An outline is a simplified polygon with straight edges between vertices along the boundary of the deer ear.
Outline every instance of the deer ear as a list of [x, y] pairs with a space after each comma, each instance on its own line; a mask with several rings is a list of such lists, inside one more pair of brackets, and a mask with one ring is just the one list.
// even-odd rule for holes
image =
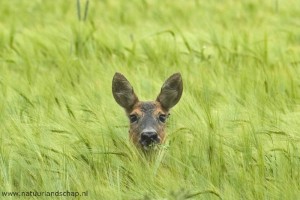
[[156, 100], [157, 101], [161, 103], [162, 107], [168, 110], [174, 106], [178, 103], [181, 97], [183, 90], [183, 84], [182, 80], [181, 75], [180, 73], [175, 73], [166, 80], [161, 89], [161, 91]]
[[112, 91], [114, 98], [118, 104], [124, 108], [128, 111], [134, 106], [134, 104], [138, 102], [139, 101], [137, 97], [134, 92], [133, 88], [129, 82], [122, 74], [117, 72], [114, 76], [112, 82]]

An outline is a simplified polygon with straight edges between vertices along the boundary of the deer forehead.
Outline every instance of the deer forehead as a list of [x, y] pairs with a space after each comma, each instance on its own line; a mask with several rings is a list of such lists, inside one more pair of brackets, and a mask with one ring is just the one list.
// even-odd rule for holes
[[159, 102], [155, 101], [140, 101], [134, 106], [132, 112], [129, 113], [132, 114], [136, 114], [140, 115], [149, 114], [156, 115], [162, 113], [160, 114], [166, 113], [163, 109]]

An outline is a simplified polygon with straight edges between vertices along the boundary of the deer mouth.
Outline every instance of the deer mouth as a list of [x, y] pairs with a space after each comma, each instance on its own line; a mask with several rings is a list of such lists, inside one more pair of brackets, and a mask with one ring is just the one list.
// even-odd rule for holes
[[141, 146], [143, 149], [144, 150], [149, 151], [147, 150], [156, 149], [154, 148], [158, 145], [156, 144], [159, 144], [160, 140], [159, 138], [141, 138], [139, 142]]

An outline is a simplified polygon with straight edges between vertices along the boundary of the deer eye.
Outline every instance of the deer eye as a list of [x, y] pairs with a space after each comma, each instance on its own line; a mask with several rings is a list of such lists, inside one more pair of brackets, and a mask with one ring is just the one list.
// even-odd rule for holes
[[167, 122], [166, 121], [167, 116], [163, 114], [159, 115], [159, 120], [163, 123]]
[[133, 114], [129, 116], [130, 120], [130, 123], [133, 123], [137, 121], [138, 119], [137, 115]]

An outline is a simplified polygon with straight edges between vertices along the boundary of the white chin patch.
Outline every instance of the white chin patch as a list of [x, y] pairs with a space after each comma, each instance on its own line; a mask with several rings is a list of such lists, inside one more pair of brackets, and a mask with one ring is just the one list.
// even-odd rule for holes
[[150, 148], [147, 146], [141, 146], [144, 148], [142, 149], [148, 151]]
[[143, 150], [147, 151], [152, 150], [154, 150], [158, 148], [158, 145], [154, 143], [151, 144], [147, 146], [146, 145], [142, 145]]

